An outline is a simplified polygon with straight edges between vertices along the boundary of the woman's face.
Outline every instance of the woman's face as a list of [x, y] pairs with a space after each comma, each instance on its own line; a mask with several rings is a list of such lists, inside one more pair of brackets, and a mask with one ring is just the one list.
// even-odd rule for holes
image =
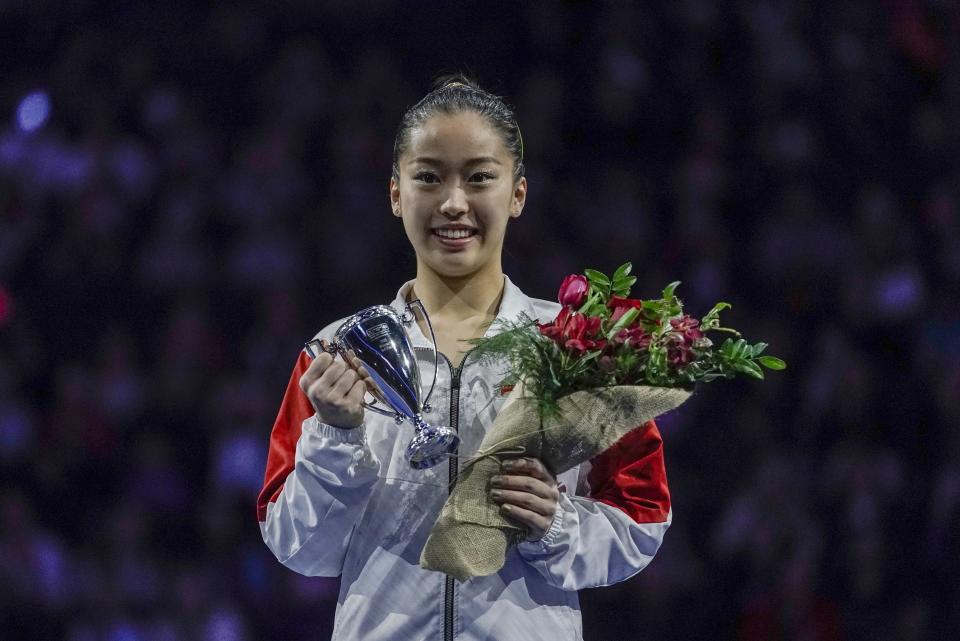
[[418, 269], [427, 268], [445, 277], [468, 277], [487, 269], [500, 271], [502, 246], [508, 220], [521, 214], [526, 194], [526, 180], [513, 181], [513, 161], [499, 134], [483, 117], [471, 110], [451, 115], [438, 114], [411, 130], [408, 147], [399, 160], [399, 180], [390, 179], [390, 196], [394, 214], [402, 219], [405, 230], [418, 258]]

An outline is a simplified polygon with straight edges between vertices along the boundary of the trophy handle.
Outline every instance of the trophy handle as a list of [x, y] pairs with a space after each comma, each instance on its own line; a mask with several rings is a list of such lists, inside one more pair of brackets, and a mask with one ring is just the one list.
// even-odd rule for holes
[[[339, 354], [344, 361], [349, 364], [344, 349], [335, 341], [331, 343], [325, 340], [319, 339], [315, 339], [305, 343], [305, 349], [311, 358], [316, 358], [321, 353], [325, 352], [334, 355]], [[393, 418], [399, 423], [403, 421], [402, 417], [398, 412], [385, 410], [380, 407], [365, 401], [363, 403], [364, 408], [369, 409], [379, 414]], [[376, 400], [380, 400], [376, 394], [373, 395]]]
[[437, 345], [434, 331], [431, 322], [423, 304], [419, 299], [415, 299], [407, 303], [407, 307], [411, 312], [411, 317], [406, 321], [409, 322], [413, 320], [411, 308], [415, 306], [419, 308], [424, 317], [426, 323], [429, 329], [431, 341], [434, 347], [435, 356], [434, 361], [434, 370], [430, 388], [423, 401], [424, 411], [429, 411], [429, 400], [436, 384], [438, 372], [439, 354], [439, 349]]

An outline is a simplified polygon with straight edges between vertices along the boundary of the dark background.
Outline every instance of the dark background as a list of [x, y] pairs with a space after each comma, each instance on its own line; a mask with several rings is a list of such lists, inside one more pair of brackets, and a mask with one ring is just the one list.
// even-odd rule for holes
[[413, 254], [386, 201], [392, 143], [399, 118], [441, 72], [466, 71], [515, 105], [523, 133], [530, 186], [527, 208], [508, 233], [504, 269], [527, 294], [552, 299], [563, 276], [590, 266], [608, 272], [630, 259], [640, 277], [633, 294], [648, 297], [676, 278], [687, 312], [701, 316], [718, 299], [733, 303], [724, 320], [790, 363], [765, 381], [715, 382], [661, 421], [675, 520], [655, 561], [630, 582], [582, 593], [586, 637], [595, 641], [694, 639], [948, 639], [960, 628], [960, 269], [958, 5], [951, 1], [843, 2], [681, 0], [663, 4], [381, 2], [333, 2], [166, 4], [0, 2], [0, 638], [80, 641], [322, 639], [330, 635], [337, 580], [301, 577], [283, 568], [262, 544], [254, 511], [271, 426], [298, 350], [320, 327], [363, 306], [388, 301], [414, 270]]

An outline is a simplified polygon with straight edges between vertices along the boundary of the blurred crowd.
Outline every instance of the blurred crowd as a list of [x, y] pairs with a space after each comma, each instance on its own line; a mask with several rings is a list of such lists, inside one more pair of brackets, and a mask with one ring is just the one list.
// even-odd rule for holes
[[254, 508], [273, 420], [301, 344], [330, 321], [390, 298], [414, 272], [413, 255], [386, 199], [393, 138], [401, 115], [441, 72], [466, 71], [515, 105], [523, 134], [530, 189], [526, 211], [508, 230], [504, 269], [527, 294], [552, 299], [563, 276], [591, 267], [608, 272], [630, 259], [640, 277], [633, 294], [644, 298], [676, 279], [687, 311], [696, 315], [723, 299], [734, 305], [722, 318], [790, 364], [766, 380], [713, 383], [661, 421], [675, 520], [655, 561], [634, 580], [582, 593], [586, 639], [899, 640], [948, 639], [960, 626], [960, 137], [960, 8], [947, 0], [832, 3], [769, 0], [449, 6], [436, 0], [410, 4], [379, 0], [343, 12], [335, 2], [240, 3], [148, 9], [138, 3], [0, 3], [0, 478], [0, 638], [86, 641], [322, 639], [330, 636], [338, 581], [298, 576], [282, 567], [261, 542]]

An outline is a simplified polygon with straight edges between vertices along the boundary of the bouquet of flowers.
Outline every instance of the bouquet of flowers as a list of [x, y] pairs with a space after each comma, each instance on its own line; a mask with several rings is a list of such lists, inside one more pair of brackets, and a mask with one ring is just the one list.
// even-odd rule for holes
[[[787, 365], [780, 359], [764, 354], [766, 343], [748, 343], [736, 330], [720, 326], [719, 313], [731, 305], [720, 301], [700, 320], [685, 314], [675, 292], [679, 281], [666, 286], [660, 299], [637, 300], [628, 297], [636, 278], [631, 275], [631, 263], [625, 263], [610, 277], [595, 270], [565, 277], [558, 294], [561, 310], [551, 323], [543, 324], [524, 316], [514, 321], [498, 322], [497, 333], [474, 341], [476, 357], [483, 361], [508, 361], [509, 373], [499, 385], [514, 388], [482, 442], [476, 456], [466, 463], [420, 555], [422, 567], [442, 571], [459, 579], [492, 574], [503, 566], [507, 549], [525, 536], [523, 530], [505, 519], [486, 493], [490, 478], [499, 472], [501, 459], [522, 455], [539, 458], [555, 476], [603, 452], [632, 430], [685, 402], [696, 384], [743, 374], [762, 379], [763, 369], [782, 370]], [[719, 346], [706, 335], [710, 332], [730, 334]]]

